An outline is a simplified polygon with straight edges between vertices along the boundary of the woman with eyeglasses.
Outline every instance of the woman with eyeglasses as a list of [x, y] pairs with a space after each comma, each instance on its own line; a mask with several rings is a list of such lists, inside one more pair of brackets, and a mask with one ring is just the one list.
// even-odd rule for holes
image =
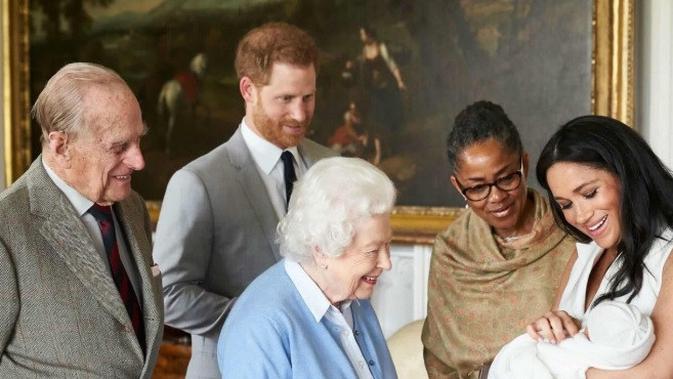
[[431, 261], [428, 294], [428, 314], [422, 333], [425, 364], [430, 378], [485, 378], [490, 363], [502, 346], [518, 335], [523, 328], [538, 316], [551, 308], [565, 266], [575, 248], [575, 240], [556, 225], [549, 205], [545, 198], [527, 187], [528, 155], [524, 150], [517, 129], [499, 105], [486, 101], [478, 101], [459, 113], [447, 140], [447, 155], [453, 171], [450, 180], [454, 188], [464, 197], [468, 209], [443, 232], [437, 236]]

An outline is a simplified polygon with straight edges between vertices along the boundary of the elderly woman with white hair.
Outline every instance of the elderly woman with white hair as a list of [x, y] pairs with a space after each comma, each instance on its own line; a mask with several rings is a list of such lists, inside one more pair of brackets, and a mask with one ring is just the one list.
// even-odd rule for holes
[[288, 212], [278, 227], [278, 239], [283, 259], [254, 280], [236, 302], [223, 327], [218, 344], [218, 361], [222, 378], [397, 378], [396, 373], [377, 318], [369, 301], [379, 276], [391, 267], [389, 248], [391, 238], [390, 215], [395, 199], [395, 189], [392, 182], [382, 171], [362, 159], [337, 157], [322, 160], [310, 168], [295, 185]]

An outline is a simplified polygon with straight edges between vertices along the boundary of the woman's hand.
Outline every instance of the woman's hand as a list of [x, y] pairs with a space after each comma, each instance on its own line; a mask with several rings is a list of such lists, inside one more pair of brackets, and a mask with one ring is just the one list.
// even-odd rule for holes
[[548, 312], [540, 318], [527, 326], [526, 330], [529, 336], [538, 342], [542, 340], [555, 344], [566, 338], [573, 336], [579, 332], [579, 322], [573, 318], [564, 311], [559, 311], [557, 310]]

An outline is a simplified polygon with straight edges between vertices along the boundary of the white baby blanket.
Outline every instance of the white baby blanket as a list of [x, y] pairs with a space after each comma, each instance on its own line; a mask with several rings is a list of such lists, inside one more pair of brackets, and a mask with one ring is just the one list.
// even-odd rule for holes
[[526, 334], [519, 336], [503, 347], [496, 357], [490, 369], [488, 379], [584, 379], [586, 370], [590, 367], [609, 370], [618, 370], [630, 368], [641, 362], [648, 354], [655, 340], [653, 324], [650, 318], [641, 314], [634, 306], [616, 301], [603, 301], [588, 312], [584, 321], [582, 332], [557, 344], [535, 341]]

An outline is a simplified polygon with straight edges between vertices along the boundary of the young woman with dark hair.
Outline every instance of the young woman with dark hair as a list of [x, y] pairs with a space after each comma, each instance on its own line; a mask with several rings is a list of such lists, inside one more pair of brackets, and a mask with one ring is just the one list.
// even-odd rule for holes
[[587, 370], [587, 378], [673, 378], [673, 360], [669, 358], [673, 343], [673, 329], [669, 327], [673, 322], [673, 267], [668, 258], [673, 247], [673, 176], [638, 133], [617, 120], [600, 116], [583, 116], [570, 121], [554, 134], [543, 150], [537, 165], [537, 179], [547, 191], [554, 215], [559, 225], [578, 240], [577, 253], [571, 258], [564, 275], [565, 287], [554, 309], [528, 326], [527, 331], [536, 340], [545, 339], [555, 343], [578, 333], [587, 310], [608, 299], [635, 305], [643, 315], [651, 316], [655, 327], [656, 342], [649, 356], [640, 364], [628, 370], [619, 371]]

